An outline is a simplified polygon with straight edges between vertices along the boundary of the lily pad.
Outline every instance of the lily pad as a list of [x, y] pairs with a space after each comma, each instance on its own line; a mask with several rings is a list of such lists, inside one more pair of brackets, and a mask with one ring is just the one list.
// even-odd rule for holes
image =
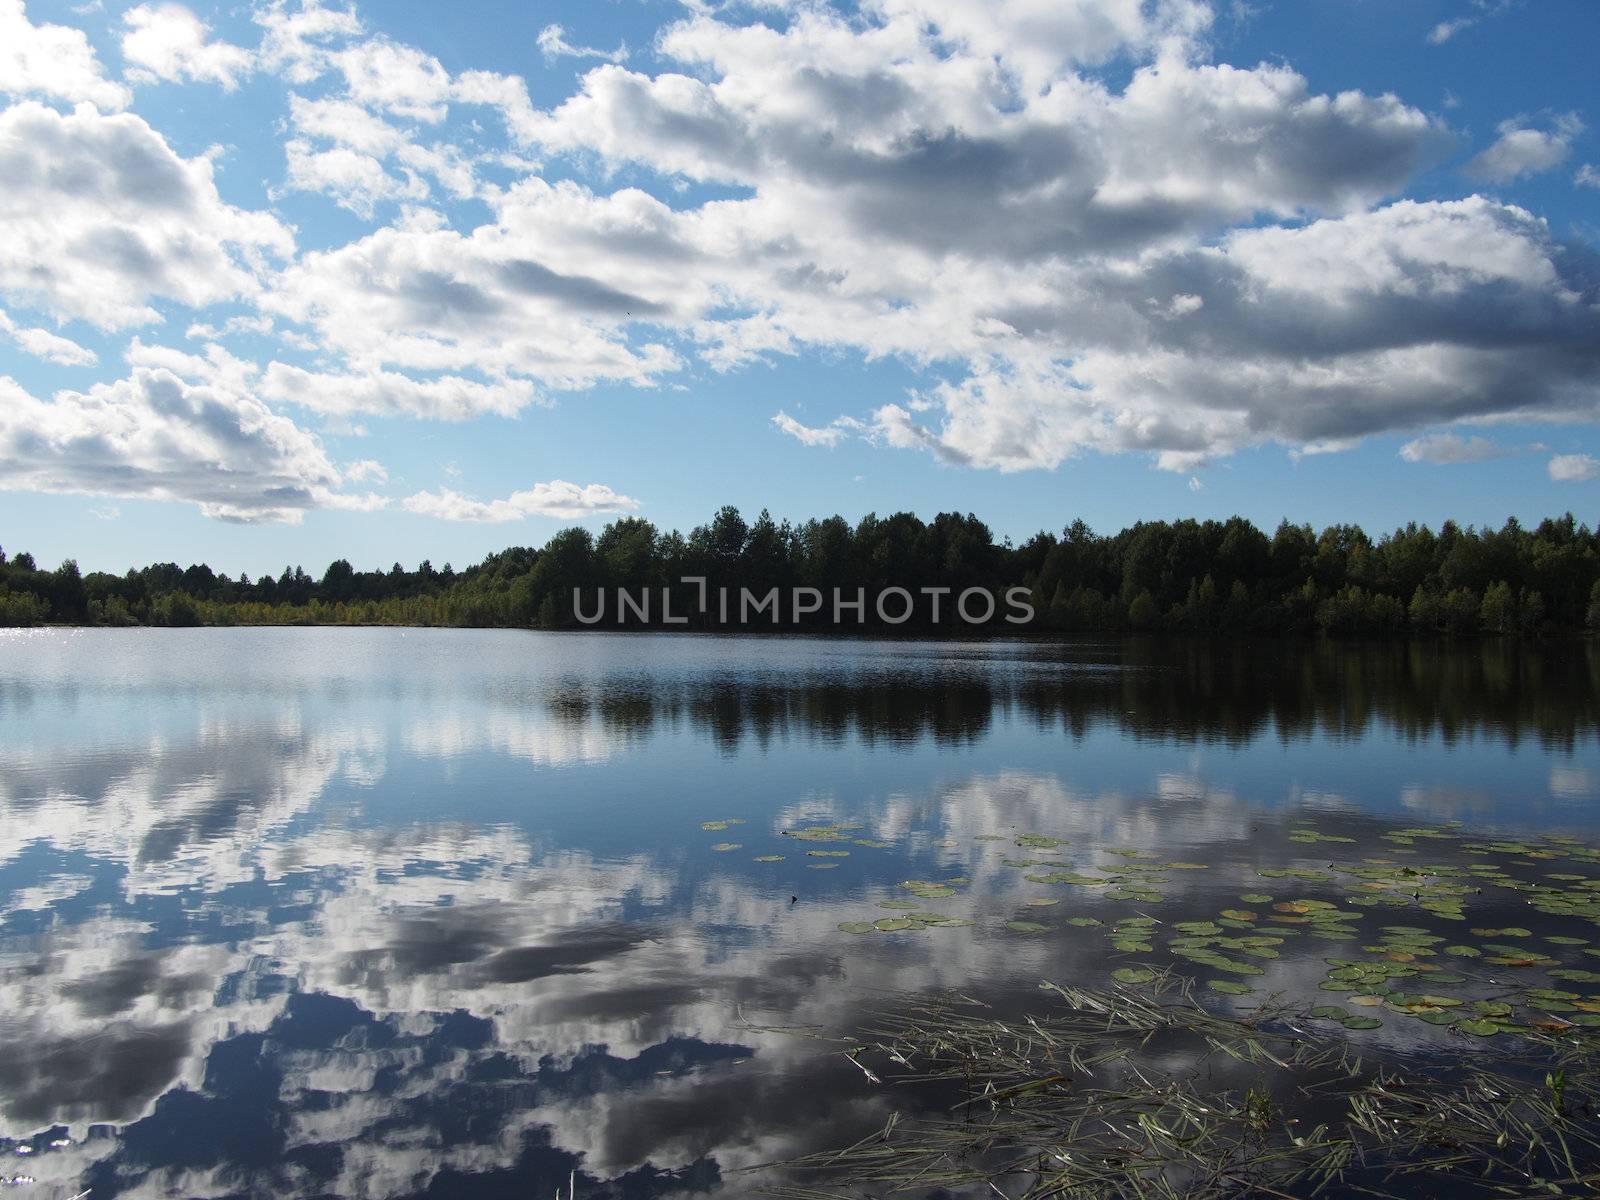
[[1148, 968], [1136, 967], [1123, 967], [1112, 972], [1112, 978], [1121, 983], [1132, 985], [1137, 985], [1150, 982], [1156, 977], [1156, 973]]
[[1253, 989], [1249, 985], [1230, 980], [1224, 980], [1210, 979], [1205, 982], [1208, 989], [1228, 995], [1242, 995], [1252, 993]]
[[729, 852], [742, 849], [742, 844], [731, 842], [722, 842], [713, 845], [711, 849], [716, 852]]

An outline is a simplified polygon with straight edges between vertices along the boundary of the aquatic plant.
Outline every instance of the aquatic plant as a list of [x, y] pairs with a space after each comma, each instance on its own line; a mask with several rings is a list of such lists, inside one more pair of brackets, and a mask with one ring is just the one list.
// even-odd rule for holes
[[[1054, 1003], [1034, 1013], [1007, 1017], [966, 996], [914, 1003], [877, 1015], [848, 1055], [873, 1081], [941, 1086], [956, 1098], [944, 1117], [903, 1119], [897, 1112], [882, 1129], [848, 1147], [799, 1159], [768, 1194], [796, 1197], [834, 1197], [934, 1192], [1024, 1198], [1285, 1197], [1348, 1191], [1368, 1196], [1501, 1196], [1589, 1194], [1600, 1181], [1600, 1078], [1593, 1069], [1600, 1041], [1587, 1029], [1525, 1030], [1488, 1063], [1467, 1054], [1426, 1063], [1357, 1057], [1343, 1037], [1320, 1033], [1312, 1016], [1269, 1002], [1248, 1015], [1220, 1015], [1194, 999], [1187, 979], [1139, 968], [1117, 974], [1138, 985], [1091, 989], [1046, 984]], [[1325, 1009], [1317, 1014], [1358, 1029], [1377, 1025], [1377, 1020]]]

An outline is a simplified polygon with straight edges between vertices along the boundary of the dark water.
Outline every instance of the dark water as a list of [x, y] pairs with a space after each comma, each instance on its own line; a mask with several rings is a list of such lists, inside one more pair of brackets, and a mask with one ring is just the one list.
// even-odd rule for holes
[[[1600, 650], [1595, 645], [1335, 648], [1137, 643], [943, 644], [363, 630], [137, 630], [0, 633], [0, 1177], [25, 1196], [550, 1196], [574, 1177], [580, 1197], [754, 1192], [752, 1166], [851, 1141], [914, 1098], [870, 1083], [827, 1045], [778, 1028], [842, 1029], [896, 995], [954, 988], [1008, 1002], [1037, 995], [1040, 979], [1091, 984], [1138, 957], [1114, 951], [1107, 930], [1121, 916], [1201, 921], [1250, 893], [1309, 894], [1314, 878], [1262, 879], [1261, 869], [1323, 870], [1331, 858], [1482, 857], [1470, 839], [1600, 838]], [[1532, 914], [1525, 893], [1473, 892], [1463, 925], [1595, 928], [1591, 915]], [[916, 903], [973, 925], [852, 936], [838, 925], [898, 917], [907, 879], [949, 884], [952, 894]], [[1250, 985], [1318, 997], [1328, 946], [1291, 940]], [[1028, 874], [1097, 870], [1144, 863], [1159, 895], [1112, 900], [1105, 889], [1033, 882]], [[1397, 1018], [1359, 1036], [1387, 1054], [1422, 1054], [1450, 1031]], [[1503, 849], [1532, 876], [1600, 877], [1600, 862], [1554, 863]], [[1454, 841], [1414, 848], [1415, 828], [1443, 829]], [[1581, 961], [1580, 938], [1566, 939], [1555, 960]], [[1064, 841], [1042, 849], [1015, 841], [1029, 833]], [[782, 833], [834, 825], [814, 843]]]

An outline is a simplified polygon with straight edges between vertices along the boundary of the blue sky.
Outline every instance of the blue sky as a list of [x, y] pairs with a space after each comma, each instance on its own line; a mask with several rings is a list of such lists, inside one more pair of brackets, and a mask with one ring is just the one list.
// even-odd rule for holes
[[1225, 516], [1366, 524], [1600, 515], [1600, 141], [1593, 67], [1600, 8], [1587, 0], [1254, 0], [873, 0], [869, 3], [389, 3], [356, 7], [288, 0], [231, 5], [0, 3], [0, 398], [0, 545], [107, 570], [164, 558], [253, 573], [347, 556], [362, 566], [475, 561], [488, 551], [631, 512], [685, 530], [726, 502], [784, 517], [968, 509], [1016, 539], [1081, 518], [1107, 532], [1144, 517]]

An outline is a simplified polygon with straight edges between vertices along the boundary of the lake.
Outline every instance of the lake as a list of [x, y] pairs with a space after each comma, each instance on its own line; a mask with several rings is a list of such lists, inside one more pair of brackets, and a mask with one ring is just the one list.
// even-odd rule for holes
[[[893, 642], [785, 638], [356, 629], [0, 630], [0, 1174], [37, 1196], [532, 1196], [648, 1197], [682, 1192], [750, 1195], [766, 1176], [752, 1168], [856, 1140], [917, 1095], [874, 1083], [819, 1035], [847, 1031], [878, 1007], [952, 988], [1004, 1007], [1039, 1002], [1041, 980], [1089, 984], [1172, 953], [1159, 930], [1248, 909], [1235, 925], [1287, 930], [1224, 976], [1257, 994], [1285, 990], [1324, 1004], [1328, 923], [1278, 905], [1295, 896], [1344, 907], [1365, 941], [1385, 925], [1433, 929], [1460, 949], [1449, 984], [1470, 1000], [1485, 970], [1582, 973], [1594, 918], [1582, 886], [1600, 871], [1600, 652], [1595, 643], [1342, 646], [1271, 642]], [[1393, 1003], [1377, 1028], [1349, 1030], [1375, 1053], [1428, 1057], [1471, 1039]], [[1540, 947], [1525, 964], [1505, 944]]]

